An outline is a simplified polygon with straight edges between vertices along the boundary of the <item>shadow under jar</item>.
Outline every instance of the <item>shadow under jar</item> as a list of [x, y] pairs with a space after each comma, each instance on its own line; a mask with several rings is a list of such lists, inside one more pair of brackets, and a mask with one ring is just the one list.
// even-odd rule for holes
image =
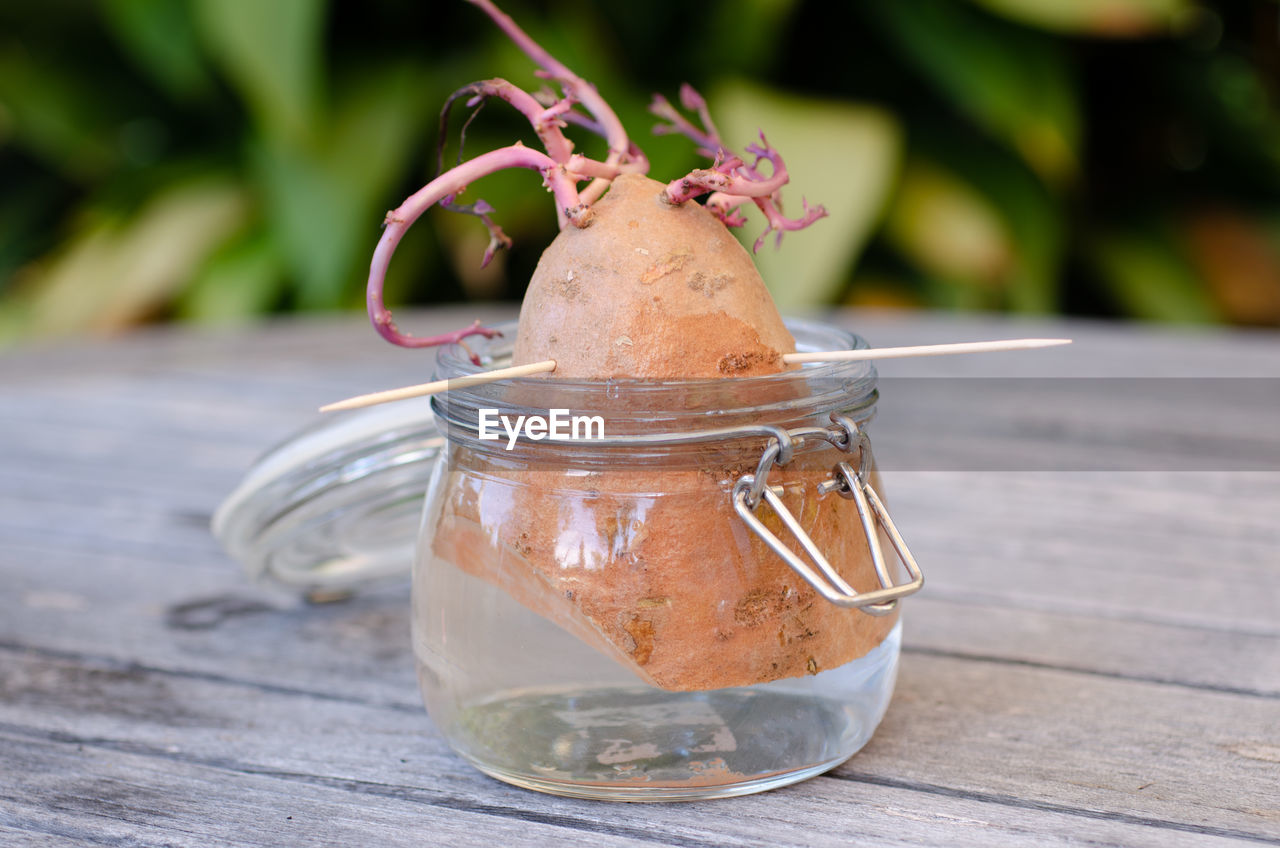
[[[869, 362], [823, 363], [764, 377], [674, 382], [521, 380], [452, 389], [432, 402], [449, 444], [429, 483], [413, 576], [414, 646], [421, 686], [430, 715], [453, 748], [486, 774], [520, 786], [569, 796], [632, 801], [686, 800], [747, 794], [802, 780], [838, 765], [865, 745], [884, 714], [894, 686], [900, 642], [897, 600], [921, 587], [922, 578], [876, 494], [874, 462], [863, 430], [877, 399], [875, 369]], [[867, 347], [861, 339], [822, 324], [788, 321], [801, 351]], [[454, 346], [439, 353], [437, 377], [457, 378], [479, 370]], [[537, 429], [509, 436], [520, 416], [540, 416], [568, 439], [539, 438]], [[479, 344], [487, 369], [501, 364], [513, 344], [509, 337]]]

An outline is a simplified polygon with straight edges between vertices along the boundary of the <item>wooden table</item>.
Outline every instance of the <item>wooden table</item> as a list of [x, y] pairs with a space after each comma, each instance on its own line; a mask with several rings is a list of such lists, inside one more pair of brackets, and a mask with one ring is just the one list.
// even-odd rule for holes
[[[1280, 334], [1213, 331], [1193, 334], [1122, 325], [877, 314], [838, 314], [879, 346], [1031, 335], [1073, 335], [1076, 346], [1028, 353], [886, 363], [881, 415], [871, 428], [896, 519], [929, 577], [924, 593], [906, 602], [905, 652], [896, 697], [877, 735], [859, 755], [829, 774], [782, 790], [735, 800], [671, 805], [602, 804], [541, 796], [486, 779], [449, 751], [420, 705], [409, 644], [407, 588], [403, 584], [323, 606], [249, 582], [209, 535], [210, 514], [259, 452], [312, 418], [320, 402], [429, 378], [428, 358], [385, 346], [356, 315], [235, 331], [158, 330], [107, 343], [11, 352], [0, 358], [0, 744], [0, 845], [771, 845], [1205, 845], [1280, 842], [1280, 423], [1276, 410]], [[1022, 378], [941, 399], [906, 390], [908, 375]], [[441, 311], [402, 320], [419, 333], [467, 323], [476, 313]], [[1174, 376], [1254, 379], [1174, 383], [1091, 379]], [[1080, 398], [1115, 385], [1106, 404]]]

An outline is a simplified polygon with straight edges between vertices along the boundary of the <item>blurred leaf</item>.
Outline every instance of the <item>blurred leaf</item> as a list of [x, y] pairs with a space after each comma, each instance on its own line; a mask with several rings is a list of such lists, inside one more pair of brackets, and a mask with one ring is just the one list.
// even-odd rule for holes
[[59, 254], [23, 272], [19, 281], [24, 294], [25, 333], [59, 335], [90, 331], [117, 330], [138, 322], [169, 301], [191, 278], [203, 259], [232, 233], [243, 218], [247, 200], [241, 187], [224, 180], [205, 180], [175, 187], [159, 195], [131, 218], [90, 222], [69, 239]]
[[83, 84], [73, 72], [57, 65], [39, 62], [19, 46], [0, 48], [0, 108], [12, 136], [23, 148], [71, 181], [82, 182], [99, 175], [115, 164], [118, 156], [112, 143], [114, 127], [100, 91]]
[[268, 312], [277, 305], [284, 291], [283, 264], [276, 246], [268, 234], [263, 232], [251, 232], [231, 241], [215, 252], [198, 272], [190, 286], [185, 289], [177, 305], [177, 313], [180, 318], [206, 323], [233, 321]]
[[1110, 284], [1109, 291], [1119, 299], [1129, 313], [1143, 319], [1181, 323], [1205, 323], [1220, 320], [1220, 314], [1205, 286], [1183, 256], [1178, 253], [1167, 235], [1158, 232], [1114, 230], [1094, 239], [1091, 253], [1101, 276]]
[[1063, 246], [1062, 217], [1046, 187], [1018, 160], [998, 148], [944, 139], [943, 134], [933, 133], [935, 140], [917, 145], [922, 149], [904, 172], [901, 190], [894, 199], [887, 234], [893, 244], [936, 284], [934, 294], [942, 297], [937, 305], [970, 308], [1011, 308], [1020, 312], [1045, 313], [1055, 309]]
[[265, 146], [255, 149], [257, 180], [264, 190], [269, 220], [280, 237], [284, 254], [299, 285], [297, 303], [300, 308], [334, 308], [338, 303], [352, 266], [355, 250], [355, 240], [360, 214], [352, 205], [336, 175], [327, 170], [323, 160], [314, 156], [304, 157], [292, 151]]
[[953, 142], [935, 151], [940, 161], [948, 164], [985, 195], [998, 210], [1011, 237], [1016, 259], [1003, 306], [1019, 312], [1044, 313], [1055, 312], [1059, 305], [1058, 289], [1064, 248], [1065, 226], [1059, 200], [1018, 160], [1007, 158], [994, 150], [984, 150]]
[[917, 294], [912, 292], [909, 282], [890, 275], [859, 273], [854, 279], [848, 293], [843, 301], [843, 305], [856, 308], [907, 310], [924, 308], [929, 305], [924, 303]]
[[201, 33], [211, 53], [248, 103], [258, 125], [271, 134], [296, 143], [307, 136], [317, 117], [321, 90], [321, 56], [326, 0], [197, 0], [196, 7]]
[[180, 98], [192, 97], [209, 90], [210, 80], [203, 63], [190, 3], [175, 3], [170, 0], [103, 0], [101, 8], [106, 22], [129, 56], [171, 95]]
[[1061, 46], [1045, 36], [1004, 24], [950, 0], [914, 0], [910, 2], [879, 2], [870, 6], [913, 63], [955, 106], [991, 135], [1008, 143], [1047, 181], [1055, 184], [1074, 175], [1079, 165], [1080, 111], [1070, 66]]
[[[1272, 268], [1255, 216], [1280, 207], [1280, 110], [1276, 109], [1280, 3], [1270, 0], [878, 0], [813, 9], [794, 0], [718, 0], [698, 12], [713, 25], [690, 29], [688, 3], [606, 5], [580, 0], [500, 0], [532, 35], [601, 89], [665, 181], [702, 164], [685, 140], [650, 138], [645, 108], [654, 89], [674, 98], [680, 80], [768, 79], [822, 99], [787, 110], [779, 95], [742, 103], [711, 97], [730, 144], [743, 147], [762, 126], [786, 156], [796, 181], [786, 192], [793, 215], [801, 195], [832, 208], [832, 216], [757, 257], [787, 309], [830, 299], [861, 252], [854, 297], [866, 302], [903, 302], [1040, 311], [1063, 307], [1091, 314], [1189, 315], [1212, 311], [1241, 322], [1265, 322], [1274, 309]], [[232, 316], [248, 310], [356, 305], [383, 212], [420, 184], [431, 167], [428, 120], [447, 93], [464, 82], [500, 75], [536, 89], [531, 63], [475, 7], [463, 2], [280, 0], [5, 0], [0, 12], [0, 323], [34, 311], [42, 296], [35, 286], [80, 254], [84, 280], [54, 310], [60, 317], [111, 299], [82, 292], [123, 279], [128, 300], [142, 303], [132, 272], [90, 273], [95, 262], [107, 267], [151, 211], [208, 172], [242, 185], [248, 216], [212, 243], [196, 232], [185, 268], [191, 291], [130, 309], [133, 315]], [[496, 294], [498, 279], [477, 273], [479, 223], [432, 209], [398, 251], [386, 287], [392, 303]], [[487, 177], [471, 190], [497, 206], [497, 219], [516, 241], [501, 295], [515, 296], [556, 229], [552, 205], [529, 171]], [[537, 143], [522, 116], [494, 102], [468, 132], [467, 157], [518, 138]], [[1132, 230], [1134, 202], [1180, 210], [1176, 231]], [[1182, 265], [1182, 284], [1151, 283], [1113, 269]], [[1145, 44], [1098, 44], [1073, 37], [1179, 34]], [[1089, 266], [1069, 268], [1085, 284], [1065, 296], [1058, 290], [1068, 252]], [[1126, 223], [1093, 249], [1091, 220]], [[912, 164], [891, 204], [903, 141], [909, 139]], [[863, 247], [884, 205], [893, 209], [884, 237]], [[848, 130], [814, 135], [829, 107]], [[599, 155], [604, 143], [574, 128], [579, 151]], [[401, 79], [383, 69], [402, 58], [421, 66]], [[855, 96], [893, 116], [839, 104]], [[743, 233], [749, 243], [763, 226], [756, 220]], [[1082, 114], [1091, 121], [1083, 149]], [[1112, 295], [1112, 278], [1130, 280]], [[1214, 220], [1225, 209], [1241, 220]]]
[[61, 196], [59, 181], [52, 175], [33, 168], [23, 178], [11, 180], [0, 195], [0, 298], [7, 291], [13, 271], [22, 265], [33, 252], [46, 250], [57, 243], [57, 233], [51, 232], [47, 222], [55, 218]]
[[256, 150], [255, 164], [266, 195], [270, 219], [280, 234], [284, 255], [300, 282], [297, 301], [302, 308], [334, 308], [344, 304], [344, 296], [359, 280], [353, 276], [357, 257], [367, 261], [366, 252], [372, 252], [383, 217], [395, 178], [404, 171], [412, 143], [420, 130], [427, 110], [414, 85], [415, 71], [404, 67], [385, 69], [341, 90], [333, 122], [315, 148], [301, 151], [266, 143]]
[[722, 75], [750, 74], [757, 76], [774, 66], [782, 44], [778, 36], [799, 4], [798, 0], [719, 0], [708, 17], [717, 22], [717, 38], [709, 39], [703, 48], [711, 54], [704, 66], [714, 68]]
[[1183, 228], [1190, 256], [1229, 320], [1239, 324], [1280, 325], [1280, 232], [1270, 232], [1266, 223], [1236, 210], [1220, 208], [1202, 210], [1192, 215]]
[[1114, 37], [1132, 37], [1166, 33], [1175, 28], [1181, 15], [1192, 8], [1188, 0], [972, 0], [992, 11], [1023, 23], [1055, 31]]
[[[428, 150], [416, 151], [411, 145], [422, 129], [426, 118], [434, 115], [436, 105], [423, 101], [418, 80], [423, 70], [415, 66], [402, 65], [378, 69], [354, 79], [340, 90], [329, 135], [327, 154], [333, 171], [359, 204], [382, 206], [390, 186], [405, 169], [412, 154], [418, 153], [424, 163], [429, 161]], [[380, 215], [374, 225], [380, 225], [382, 219]]]
[[446, 252], [448, 261], [468, 300], [485, 300], [500, 299], [506, 283], [508, 250], [499, 251], [488, 265], [482, 266], [480, 261], [489, 243], [488, 232], [475, 220], [463, 220], [467, 217], [454, 214], [434, 216], [433, 224], [441, 236], [440, 240]]
[[1001, 288], [1007, 281], [1015, 261], [1015, 247], [1010, 233], [996, 208], [981, 193], [954, 175], [926, 162], [913, 162], [906, 168], [886, 225], [886, 231], [891, 242], [928, 274], [942, 278]]
[[[771, 145], [782, 153], [792, 180], [783, 192], [789, 214], [800, 215], [801, 198], [826, 207], [830, 215], [806, 230], [786, 234], [781, 247], [774, 249], [772, 237], [754, 258], [780, 309], [785, 312], [832, 303], [847, 281], [847, 272], [879, 219], [898, 167], [902, 142], [900, 128], [892, 116], [881, 110], [840, 101], [809, 99], [771, 91], [741, 82], [728, 82], [717, 87], [708, 99], [725, 143], [740, 152], [764, 130]], [[762, 215], [748, 203], [748, 224], [736, 233], [749, 249], [765, 226]]]
[[1180, 103], [1197, 111], [1198, 124], [1213, 138], [1212, 157], [1215, 153], [1235, 160], [1236, 168], [1253, 188], [1265, 186], [1272, 197], [1280, 188], [1280, 113], [1273, 94], [1276, 80], [1241, 56], [1229, 54], [1216, 54], [1179, 66], [1171, 76], [1177, 85]]

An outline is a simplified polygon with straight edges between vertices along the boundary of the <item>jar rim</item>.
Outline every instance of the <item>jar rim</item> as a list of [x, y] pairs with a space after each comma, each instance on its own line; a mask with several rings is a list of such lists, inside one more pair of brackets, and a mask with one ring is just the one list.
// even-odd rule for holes
[[[538, 375], [491, 383], [456, 387], [431, 399], [433, 409], [450, 438], [487, 452], [511, 450], [479, 437], [482, 412], [491, 410], [511, 419], [540, 415], [557, 408], [585, 418], [596, 415], [606, 418], [608, 437], [590, 442], [532, 441], [521, 436], [512, 438], [527, 446], [601, 449], [670, 446], [724, 438], [726, 431], [741, 431], [742, 437], [759, 439], [775, 428], [840, 412], [863, 422], [871, 418], [878, 395], [874, 362], [845, 360], [810, 363], [799, 368], [761, 376], [662, 380], [619, 379], [587, 380]], [[442, 347], [437, 354], [436, 379], [456, 379], [508, 364], [515, 341], [516, 322], [497, 326], [503, 336], [467, 342], [481, 362], [474, 364], [461, 344]], [[798, 352], [867, 348], [869, 343], [852, 332], [815, 321], [785, 318], [787, 329], [795, 336]]]

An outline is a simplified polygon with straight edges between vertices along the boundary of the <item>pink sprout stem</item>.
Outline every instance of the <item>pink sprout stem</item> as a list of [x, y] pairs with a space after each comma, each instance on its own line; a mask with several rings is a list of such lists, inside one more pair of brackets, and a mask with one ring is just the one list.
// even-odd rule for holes
[[720, 134], [712, 119], [707, 103], [700, 93], [691, 84], [683, 83], [680, 90], [680, 99], [684, 108], [695, 111], [698, 115], [709, 137], [719, 142]]
[[[618, 172], [646, 174], [649, 169], [649, 161], [643, 151], [632, 141], [626, 156], [619, 164]], [[604, 136], [604, 131], [598, 121], [571, 109], [560, 116], [566, 123], [581, 127], [597, 135]], [[579, 193], [584, 203], [593, 204], [600, 198], [610, 185], [611, 179], [598, 178]]]
[[690, 139], [697, 145], [699, 153], [710, 158], [715, 158], [724, 149], [723, 144], [713, 129], [705, 131], [700, 129], [685, 117], [663, 96], [655, 94], [648, 111], [670, 123], [653, 126], [653, 133], [659, 135], [678, 134]]
[[559, 117], [573, 105], [567, 100], [548, 106], [542, 104], [532, 95], [506, 80], [500, 79], [491, 79], [473, 85], [462, 91], [471, 91], [476, 97], [491, 96], [497, 97], [509, 103], [527, 118], [545, 147], [548, 155], [557, 162], [566, 163], [572, 153], [573, 145], [560, 131], [564, 124]]
[[562, 84], [571, 98], [582, 104], [599, 123], [609, 146], [608, 164], [617, 164], [624, 161], [631, 146], [626, 132], [620, 120], [594, 87], [579, 77], [538, 44], [490, 0], [468, 0], [487, 14], [502, 31], [527, 55], [550, 76]]
[[[711, 169], [697, 169], [685, 177], [669, 183], [665, 194], [669, 202], [678, 204], [709, 192], [715, 192], [752, 198], [772, 196], [789, 182], [789, 175], [781, 155], [769, 146], [761, 134], [763, 146], [752, 144], [746, 150], [756, 156], [756, 163], [749, 167], [739, 158], [720, 145], [715, 163]], [[768, 177], [763, 176], [758, 169], [761, 159], [771, 162], [773, 173]]]
[[753, 252], [758, 252], [770, 232], [776, 232], [776, 244], [780, 244], [783, 233], [800, 230], [806, 228], [818, 220], [827, 216], [827, 210], [820, 205], [811, 208], [803, 198], [802, 203], [805, 215], [798, 219], [790, 219], [784, 216], [772, 198], [751, 198], [766, 217], [767, 223], [765, 231], [758, 237], [753, 246]]
[[509, 168], [524, 168], [539, 171], [555, 197], [558, 209], [569, 222], [583, 227], [589, 219], [589, 209], [581, 202], [573, 176], [559, 163], [546, 154], [517, 143], [482, 155], [462, 163], [433, 180], [411, 196], [398, 208], [388, 213], [383, 234], [373, 255], [367, 289], [367, 307], [374, 329], [387, 340], [404, 347], [426, 347], [459, 341], [469, 335], [491, 335], [492, 331], [476, 325], [461, 331], [428, 337], [418, 337], [402, 333], [396, 326], [384, 302], [383, 293], [386, 273], [393, 253], [409, 227], [432, 205], [461, 194], [471, 182], [494, 172]]
[[727, 227], [737, 227], [744, 226], [748, 220], [741, 213], [735, 212], [739, 207], [752, 199], [746, 197], [729, 195], [720, 192], [716, 192], [708, 196], [705, 207]]
[[[696, 112], [703, 126], [699, 128], [662, 96], [655, 96], [649, 111], [668, 122], [654, 127], [655, 134], [674, 133], [686, 136], [698, 145], [700, 153], [715, 158], [712, 168], [695, 170], [684, 178], [670, 182], [664, 193], [665, 198], [676, 205], [710, 192], [707, 209], [727, 226], [742, 226], [746, 219], [737, 209], [749, 200], [763, 212], [766, 218], [766, 228], [753, 246], [757, 252], [770, 232], [776, 232], [779, 244], [784, 232], [801, 230], [828, 214], [823, 206], [810, 207], [804, 202], [804, 216], [791, 220], [782, 214], [780, 207], [780, 190], [790, 179], [781, 154], [770, 146], [761, 132], [760, 143], [749, 145], [745, 150], [756, 157], [753, 165], [747, 165], [724, 145], [712, 121], [705, 101], [698, 92], [686, 83], [681, 90], [681, 102], [684, 108]], [[773, 172], [767, 177], [760, 172], [759, 165], [764, 159], [770, 162]]]
[[668, 184], [665, 195], [670, 203], [679, 204], [706, 193], [715, 192], [752, 198], [770, 196], [783, 187], [789, 180], [789, 174], [774, 151], [775, 172], [768, 179], [751, 176], [754, 170], [743, 167], [735, 168], [735, 173], [726, 173], [716, 168], [695, 170], [688, 175]]

